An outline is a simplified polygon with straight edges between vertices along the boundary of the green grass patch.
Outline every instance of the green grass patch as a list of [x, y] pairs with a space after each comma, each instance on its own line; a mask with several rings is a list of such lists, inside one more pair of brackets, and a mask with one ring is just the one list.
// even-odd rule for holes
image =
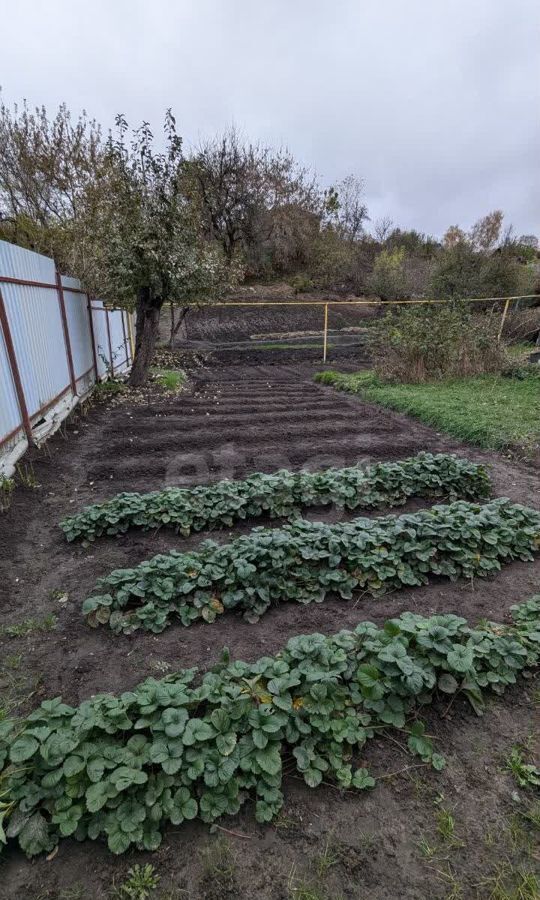
[[165, 390], [173, 392], [177, 392], [181, 390], [186, 380], [186, 374], [181, 370], [152, 368], [151, 372], [154, 382], [161, 386]]
[[511, 446], [531, 450], [540, 440], [540, 379], [532, 374], [528, 377], [516, 378], [488, 375], [419, 384], [385, 384], [369, 372], [346, 374], [327, 370], [314, 376], [318, 382], [357, 394], [365, 399], [413, 416], [456, 437], [486, 448], [499, 449]]

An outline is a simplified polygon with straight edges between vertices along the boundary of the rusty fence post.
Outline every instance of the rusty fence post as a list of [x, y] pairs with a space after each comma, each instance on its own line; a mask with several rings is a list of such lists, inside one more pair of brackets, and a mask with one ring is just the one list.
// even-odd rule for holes
[[68, 365], [71, 388], [75, 397], [78, 396], [73, 360], [71, 344], [69, 333], [69, 329], [65, 304], [64, 292], [60, 273], [56, 268], [56, 280], [57, 292], [59, 303], [63, 330], [65, 347]]
[[106, 318], [106, 323], [108, 342], [111, 374], [114, 379], [114, 367], [112, 346], [109, 316], [109, 310], [105, 308]]
[[25, 432], [29, 445], [34, 445], [32, 429], [22, 382], [18, 365], [5, 305], [1, 289], [0, 290], [0, 324], [3, 332], [9, 363], [11, 370], [18, 402], [21, 416], [21, 423]]
[[89, 321], [91, 344], [93, 364], [95, 375], [95, 383], [97, 384], [99, 380], [99, 373], [96, 349], [94, 328], [92, 310], [91, 299], [89, 294], [86, 294], [87, 300], [87, 308], [89, 317]]

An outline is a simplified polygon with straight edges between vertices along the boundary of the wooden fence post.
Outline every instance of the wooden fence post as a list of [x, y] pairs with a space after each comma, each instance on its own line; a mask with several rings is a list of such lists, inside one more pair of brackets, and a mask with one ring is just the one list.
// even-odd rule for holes
[[507, 298], [505, 304], [502, 316], [499, 330], [498, 335], [498, 343], [500, 343], [502, 337], [503, 331], [504, 326], [508, 311], [511, 298]]

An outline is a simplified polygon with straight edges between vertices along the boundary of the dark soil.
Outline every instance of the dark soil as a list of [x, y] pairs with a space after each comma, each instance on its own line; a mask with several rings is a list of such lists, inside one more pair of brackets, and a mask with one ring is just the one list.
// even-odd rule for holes
[[[172, 398], [154, 395], [145, 403], [122, 400], [111, 406], [97, 406], [75, 419], [42, 450], [31, 455], [38, 488], [18, 487], [10, 511], [0, 519], [0, 624], [57, 615], [55, 628], [0, 641], [1, 686], [7, 701], [27, 698], [23, 709], [58, 693], [74, 704], [98, 691], [123, 691], [150, 675], [196, 664], [203, 668], [215, 661], [225, 644], [235, 656], [251, 660], [277, 650], [292, 635], [316, 631], [331, 633], [367, 618], [380, 622], [403, 611], [459, 613], [474, 622], [483, 617], [504, 620], [510, 605], [540, 590], [540, 562], [512, 564], [494, 579], [453, 584], [441, 580], [419, 590], [398, 592], [378, 600], [339, 601], [275, 608], [254, 627], [231, 615], [216, 624], [172, 627], [160, 635], [115, 636], [106, 629], [92, 630], [81, 621], [80, 606], [99, 576], [118, 566], [131, 566], [164, 548], [195, 546], [206, 534], [185, 541], [170, 533], [131, 533], [119, 539], [102, 539], [86, 549], [64, 543], [58, 520], [85, 505], [124, 490], [153, 490], [168, 484], [192, 484], [283, 467], [320, 467], [400, 458], [420, 450], [453, 451], [490, 464], [495, 493], [540, 508], [540, 471], [455, 442], [408, 418], [312, 383], [312, 364], [268, 364], [199, 368], [186, 392]], [[233, 897], [268, 900], [339, 898], [382, 900], [434, 898], [490, 898], [493, 886], [486, 882], [504, 862], [510, 880], [538, 865], [538, 855], [528, 850], [525, 838], [533, 839], [520, 816], [532, 798], [503, 769], [503, 759], [514, 743], [528, 740], [539, 726], [533, 703], [534, 684], [530, 682], [491, 702], [481, 721], [460, 704], [432, 712], [430, 726], [449, 762], [443, 774], [421, 767], [395, 743], [373, 741], [364, 758], [375, 775], [385, 775], [371, 794], [341, 794], [330, 786], [311, 791], [298, 780], [288, 779], [284, 812], [273, 826], [257, 825], [250, 805], [213, 835], [200, 823], [167, 832], [159, 852], [115, 858], [100, 844], [63, 841], [54, 859], [29, 861], [11, 848], [0, 857], [0, 898], [103, 898], [135, 862], [152, 862], [161, 878], [156, 897], [194, 898]], [[436, 828], [442, 808], [452, 811], [458, 843], [443, 842]], [[248, 526], [212, 536], [224, 540]], [[304, 882], [320, 893], [300, 893]], [[79, 885], [81, 894], [61, 894]]]
[[[174, 347], [181, 350], [200, 350], [212, 353], [212, 359], [226, 365], [265, 364], [269, 362], [287, 364], [292, 360], [320, 362], [322, 358], [324, 319], [324, 301], [332, 301], [328, 313], [328, 337], [327, 360], [334, 365], [364, 357], [369, 334], [369, 326], [383, 311], [377, 306], [363, 306], [354, 302], [365, 298], [342, 298], [329, 294], [303, 294], [295, 296], [287, 284], [246, 288], [228, 300], [226, 306], [208, 306], [190, 310], [185, 321], [185, 333], [176, 335]], [[165, 308], [161, 317], [160, 332], [163, 341], [168, 342], [170, 334], [170, 310]]]

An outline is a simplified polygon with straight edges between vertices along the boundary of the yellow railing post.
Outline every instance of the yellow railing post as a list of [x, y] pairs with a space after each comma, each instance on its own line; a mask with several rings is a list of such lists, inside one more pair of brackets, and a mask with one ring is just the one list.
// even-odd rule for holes
[[498, 334], [498, 343], [500, 343], [502, 337], [503, 331], [504, 326], [508, 311], [511, 298], [507, 298], [504, 307]]
[[328, 303], [326, 303], [324, 309], [324, 328], [323, 351], [323, 363], [326, 363], [327, 357], [327, 345], [328, 323]]

